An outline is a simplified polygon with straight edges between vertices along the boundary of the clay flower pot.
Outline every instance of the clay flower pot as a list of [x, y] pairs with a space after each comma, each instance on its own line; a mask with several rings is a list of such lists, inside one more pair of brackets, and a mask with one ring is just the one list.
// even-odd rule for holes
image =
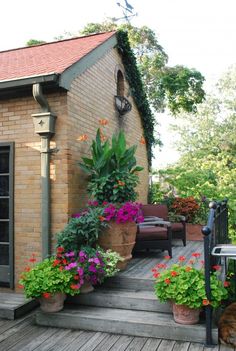
[[43, 296], [38, 299], [40, 303], [40, 307], [42, 311], [48, 313], [57, 312], [63, 309], [64, 305], [64, 301], [66, 297], [66, 294], [61, 292], [57, 292], [59, 293], [52, 294], [48, 297], [45, 297]]
[[181, 305], [175, 304], [173, 301], [172, 307], [174, 319], [176, 323], [188, 325], [196, 324], [200, 321], [199, 320], [200, 309], [197, 309], [191, 308], [185, 305]]
[[94, 289], [93, 285], [88, 281], [85, 280], [83, 285], [81, 286], [80, 291], [81, 294], [84, 294], [92, 292]]
[[136, 241], [137, 226], [135, 222], [117, 223], [115, 221], [111, 221], [109, 224], [110, 227], [106, 228], [99, 238], [98, 243], [104, 250], [112, 249], [110, 250], [115, 251], [123, 257], [123, 261], [118, 263], [117, 267], [121, 270], [125, 269], [129, 261], [132, 257], [132, 251]]

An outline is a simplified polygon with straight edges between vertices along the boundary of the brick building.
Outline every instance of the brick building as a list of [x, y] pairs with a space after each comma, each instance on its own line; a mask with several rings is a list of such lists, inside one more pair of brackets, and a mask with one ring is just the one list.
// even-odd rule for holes
[[[90, 140], [95, 136], [99, 119], [106, 118], [110, 122], [106, 128], [106, 135], [110, 136], [121, 128], [125, 130], [127, 141], [130, 145], [137, 144], [137, 162], [144, 167], [144, 171], [140, 172], [139, 200], [145, 203], [147, 199], [148, 177], [147, 151], [145, 146], [139, 143], [143, 130], [140, 114], [130, 93], [121, 56], [116, 47], [117, 39], [115, 31], [29, 47], [0, 52], [0, 286], [16, 288], [20, 272], [25, 268], [25, 262], [33, 252], [40, 258], [45, 257], [53, 248], [55, 233], [62, 229], [68, 220], [68, 216], [85, 205], [87, 200], [85, 176], [78, 166], [81, 156], [89, 152], [89, 145], [78, 141], [80, 135], [87, 134]], [[114, 100], [116, 95], [126, 97], [132, 106], [132, 110], [122, 116], [118, 111]]]

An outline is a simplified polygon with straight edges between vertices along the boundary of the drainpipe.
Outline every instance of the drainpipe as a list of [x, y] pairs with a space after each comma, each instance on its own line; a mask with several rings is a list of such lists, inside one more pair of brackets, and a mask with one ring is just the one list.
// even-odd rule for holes
[[50, 149], [50, 141], [51, 137], [55, 134], [55, 127], [56, 115], [50, 111], [50, 108], [48, 102], [42, 93], [41, 85], [38, 83], [33, 85], [33, 97], [39, 104], [43, 112], [30, 115], [33, 117], [35, 131], [41, 138], [41, 147], [40, 151], [41, 155], [41, 229], [42, 251], [42, 259], [49, 257], [50, 253], [50, 224], [51, 220], [50, 211], [50, 154], [58, 150], [54, 149]]

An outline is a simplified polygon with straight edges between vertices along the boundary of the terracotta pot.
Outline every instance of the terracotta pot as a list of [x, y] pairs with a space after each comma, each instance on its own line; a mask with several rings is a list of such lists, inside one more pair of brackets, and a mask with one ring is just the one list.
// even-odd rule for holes
[[82, 285], [80, 289], [80, 293], [81, 293], [83, 294], [92, 292], [94, 289], [93, 285], [89, 282], [87, 281], [85, 281], [83, 285]]
[[203, 240], [203, 235], [201, 231], [201, 230], [203, 226], [200, 224], [198, 224], [186, 223], [186, 227], [187, 239], [190, 240]]
[[199, 320], [200, 309], [197, 309], [191, 308], [185, 305], [180, 305], [173, 303], [172, 306], [173, 314], [175, 322], [182, 324], [189, 325], [196, 324], [200, 321]]
[[38, 299], [40, 303], [40, 307], [43, 312], [51, 313], [53, 312], [57, 312], [63, 309], [64, 305], [64, 301], [66, 297], [66, 295], [65, 293], [57, 292], [59, 293], [52, 294], [50, 297], [46, 298], [42, 296], [42, 297]]
[[126, 268], [127, 264], [132, 257], [132, 251], [135, 244], [137, 228], [136, 222], [117, 223], [112, 221], [109, 223], [110, 227], [106, 228], [99, 238], [98, 243], [104, 250], [110, 249], [119, 253], [124, 259], [124, 261], [118, 263], [118, 268], [122, 270]]

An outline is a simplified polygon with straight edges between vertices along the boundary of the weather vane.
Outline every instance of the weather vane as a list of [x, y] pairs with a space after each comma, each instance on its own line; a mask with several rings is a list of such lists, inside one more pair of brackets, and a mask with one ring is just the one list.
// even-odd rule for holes
[[118, 21], [123, 19], [128, 23], [130, 23], [130, 18], [131, 18], [138, 15], [137, 13], [134, 13], [134, 7], [126, 0], [124, 0], [123, 4], [122, 4], [119, 2], [117, 2], [117, 5], [121, 8], [123, 15], [123, 17], [117, 18], [112, 18], [113, 21]]

